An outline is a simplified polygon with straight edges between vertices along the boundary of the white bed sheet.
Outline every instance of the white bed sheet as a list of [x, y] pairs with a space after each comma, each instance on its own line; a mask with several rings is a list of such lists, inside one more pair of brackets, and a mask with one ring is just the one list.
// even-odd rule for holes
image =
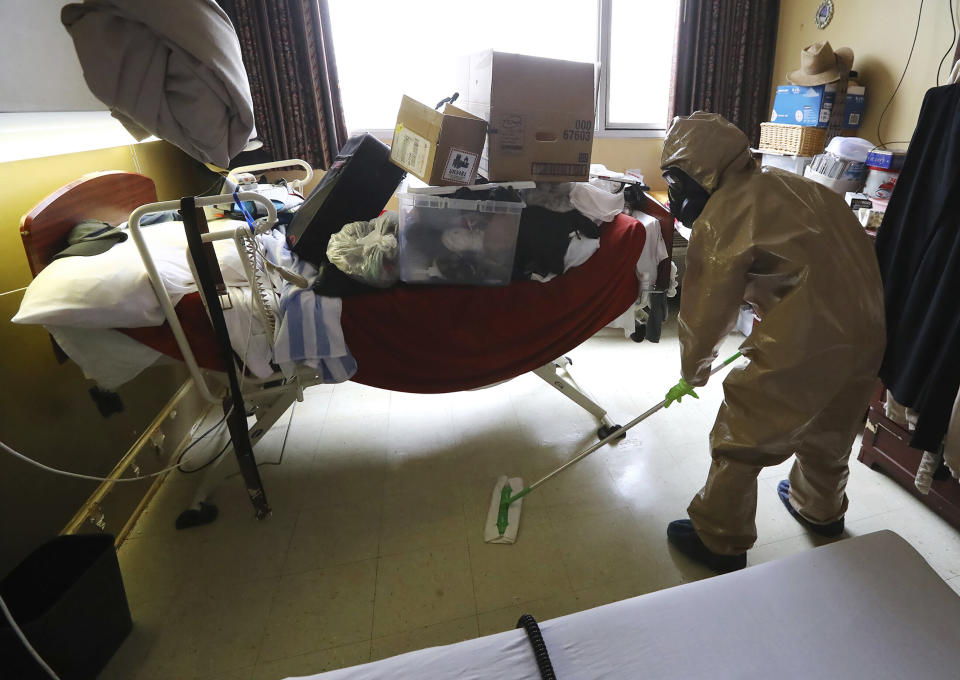
[[[882, 531], [832, 544], [737, 572], [680, 586], [539, 623], [557, 676], [562, 679], [636, 678], [645, 680], [689, 678], [833, 678], [910, 679], [960, 677], [960, 599], [909, 544], [892, 532]], [[315, 680], [370, 680], [410, 678], [421, 680], [540, 679], [529, 643], [522, 629], [445, 646], [417, 651], [365, 665], [309, 676]]]
[[[87, 378], [93, 380], [102, 388], [114, 390], [166, 356], [116, 330], [67, 326], [45, 326], [61, 348], [81, 369]], [[276, 373], [271, 364], [273, 352], [268, 335], [252, 303], [250, 288], [227, 286], [231, 307], [224, 310], [224, 316], [233, 349], [253, 375], [264, 380]]]

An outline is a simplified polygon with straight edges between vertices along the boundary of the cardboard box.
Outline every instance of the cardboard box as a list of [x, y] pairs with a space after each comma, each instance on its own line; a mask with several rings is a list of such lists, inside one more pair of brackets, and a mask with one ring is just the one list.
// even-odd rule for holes
[[849, 86], [847, 92], [845, 100], [845, 105], [843, 113], [843, 129], [856, 129], [860, 127], [865, 108], [865, 86]]
[[831, 84], [813, 86], [785, 85], [778, 85], [770, 122], [811, 127], [828, 127], [836, 94], [836, 84]]
[[595, 91], [595, 64], [566, 61], [492, 51], [486, 51], [463, 59], [460, 64], [459, 92], [465, 109], [489, 122], [488, 139], [481, 161], [481, 172], [491, 181], [535, 180], [551, 182], [588, 181], [594, 131]]
[[442, 113], [405, 95], [401, 102], [391, 148], [390, 161], [428, 184], [438, 186], [472, 184], [476, 177], [487, 131], [486, 121], [448, 103]]

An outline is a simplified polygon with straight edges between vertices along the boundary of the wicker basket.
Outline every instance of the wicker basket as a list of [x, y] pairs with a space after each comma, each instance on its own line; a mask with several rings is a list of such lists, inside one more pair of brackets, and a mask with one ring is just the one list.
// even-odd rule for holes
[[770, 151], [801, 156], [813, 156], [823, 152], [825, 145], [826, 129], [822, 128], [774, 123], [761, 123], [761, 132], [759, 149], [763, 151]]

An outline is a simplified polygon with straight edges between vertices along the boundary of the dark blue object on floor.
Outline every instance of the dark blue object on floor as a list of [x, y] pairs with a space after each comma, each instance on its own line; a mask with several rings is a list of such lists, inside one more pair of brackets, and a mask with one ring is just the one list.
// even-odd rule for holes
[[668, 526], [667, 533], [669, 542], [687, 557], [719, 573], [726, 573], [742, 569], [746, 566], [746, 552], [735, 555], [723, 555], [712, 552], [704, 545], [689, 519], [682, 519], [671, 522]]
[[780, 499], [788, 511], [797, 521], [808, 529], [819, 535], [827, 537], [836, 537], [843, 533], [844, 529], [844, 520], [843, 518], [827, 524], [818, 524], [810, 521], [803, 517], [792, 505], [789, 500], [789, 480], [780, 480], [777, 491]]

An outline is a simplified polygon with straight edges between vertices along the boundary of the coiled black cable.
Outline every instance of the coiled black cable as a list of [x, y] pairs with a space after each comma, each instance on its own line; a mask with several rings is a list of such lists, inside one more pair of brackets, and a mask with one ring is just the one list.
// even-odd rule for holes
[[556, 680], [556, 676], [553, 669], [548, 652], [537, 623], [533, 616], [529, 614], [524, 614], [519, 618], [516, 628], [524, 628], [533, 649], [534, 654], [542, 680]]

